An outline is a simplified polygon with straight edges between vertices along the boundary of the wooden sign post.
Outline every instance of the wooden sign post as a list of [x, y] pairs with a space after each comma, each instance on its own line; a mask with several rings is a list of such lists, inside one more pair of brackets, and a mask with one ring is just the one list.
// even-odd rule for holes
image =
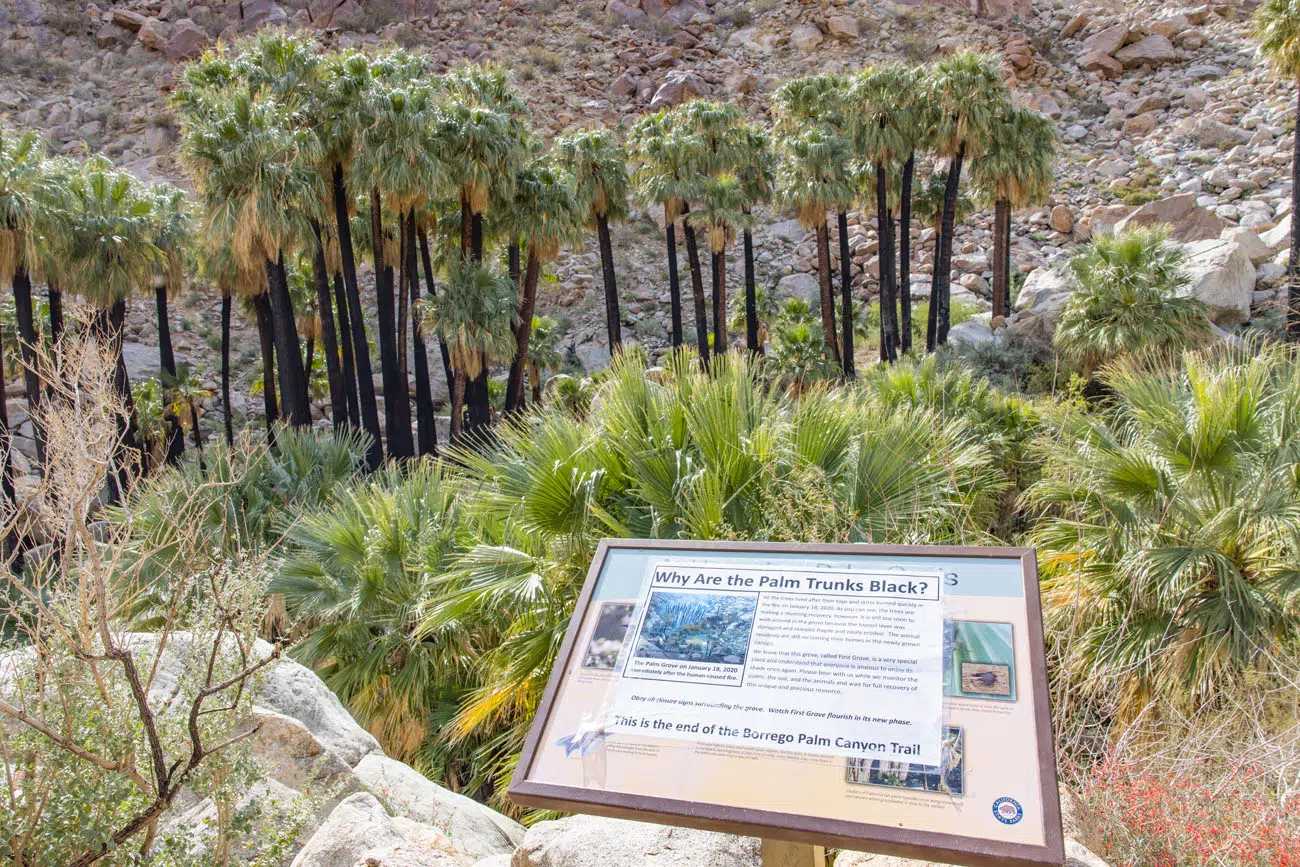
[[1027, 549], [606, 540], [598, 550], [508, 792], [521, 805], [760, 836], [765, 867], [825, 867], [824, 845], [978, 867], [1040, 867], [1063, 864], [1064, 858], [1034, 553]]

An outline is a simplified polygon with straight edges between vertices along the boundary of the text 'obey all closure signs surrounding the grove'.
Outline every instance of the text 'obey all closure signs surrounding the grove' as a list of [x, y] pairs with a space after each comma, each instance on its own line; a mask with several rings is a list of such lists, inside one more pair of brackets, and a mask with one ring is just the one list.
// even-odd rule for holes
[[523, 804], [972, 865], [1060, 865], [1063, 853], [1034, 557], [1025, 549], [907, 547], [607, 540], [598, 551], [512, 782], [509, 795]]

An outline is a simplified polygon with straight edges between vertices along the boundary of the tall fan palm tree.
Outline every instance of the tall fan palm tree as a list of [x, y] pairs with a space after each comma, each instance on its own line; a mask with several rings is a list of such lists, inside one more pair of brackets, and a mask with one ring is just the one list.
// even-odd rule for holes
[[697, 191], [697, 178], [693, 170], [695, 141], [675, 123], [677, 116], [663, 110], [639, 118], [629, 136], [630, 155], [633, 163], [632, 181], [635, 197], [643, 205], [662, 205], [664, 212], [665, 234], [669, 279], [671, 318], [671, 346], [678, 349], [683, 343], [683, 328], [676, 234], [676, 224], [683, 212], [683, 208]]
[[[221, 294], [221, 346], [220, 350], [221, 392], [224, 420], [224, 431], [227, 445], [232, 444], [234, 437], [232, 408], [230, 394], [230, 364], [231, 326], [233, 299], [235, 295], [250, 296], [262, 291], [261, 282], [240, 267], [229, 247], [202, 226], [195, 236], [202, 240], [197, 249], [198, 273], [207, 281], [218, 288]], [[267, 418], [268, 424], [274, 420], [272, 412]]]
[[149, 282], [163, 255], [153, 240], [153, 201], [130, 174], [116, 169], [103, 157], [94, 157], [83, 163], [82, 170], [72, 177], [68, 193], [69, 211], [65, 246], [62, 251], [69, 287], [99, 312], [95, 331], [111, 348], [116, 357], [114, 387], [125, 407], [125, 415], [119, 419], [120, 445], [115, 460], [117, 467], [109, 497], [119, 499], [138, 470], [140, 454], [130, 382], [122, 351], [122, 336], [127, 300]]
[[937, 62], [932, 69], [926, 96], [934, 106], [935, 118], [933, 145], [936, 152], [949, 160], [943, 214], [936, 247], [927, 332], [927, 352], [946, 342], [949, 328], [951, 264], [956, 204], [961, 174], [966, 159], [979, 157], [987, 146], [994, 119], [1009, 99], [1008, 90], [999, 73], [1000, 63], [994, 56], [972, 52], [960, 52]]
[[[910, 157], [910, 143], [900, 123], [904, 112], [899, 109], [912, 75], [903, 67], [894, 64], [867, 68], [855, 79], [848, 101], [853, 134], [858, 152], [874, 166], [879, 256], [880, 319], [880, 360], [890, 362], [896, 360], [901, 343], [897, 305], [898, 289], [894, 262], [893, 219], [888, 182], [894, 167]], [[851, 329], [846, 325], [846, 336]]]
[[714, 334], [714, 354], [725, 354], [729, 343], [726, 313], [726, 250], [734, 242], [737, 228], [752, 228], [754, 218], [745, 210], [746, 190], [737, 176], [728, 172], [706, 177], [699, 194], [703, 210], [690, 213], [687, 218], [692, 224], [705, 230], [707, 243], [712, 255]]
[[[1292, 0], [1264, 0], [1254, 13], [1255, 34], [1260, 41], [1259, 52], [1268, 62], [1275, 74], [1291, 83], [1296, 88], [1296, 104], [1300, 109], [1300, 5]], [[1300, 237], [1300, 218], [1293, 216], [1288, 273], [1288, 292], [1286, 322], [1287, 339], [1300, 342]], [[1300, 211], [1300, 125], [1297, 126], [1293, 139], [1292, 178], [1292, 215]]]
[[231, 239], [236, 257], [246, 268], [261, 263], [267, 276], [281, 394], [289, 419], [296, 426], [307, 426], [311, 419], [302, 354], [284, 264], [284, 252], [300, 240], [311, 237], [311, 220], [319, 206], [319, 177], [313, 165], [320, 144], [300, 113], [267, 97], [254, 98], [247, 87], [235, 85], [223, 95], [220, 107], [209, 115], [186, 118], [183, 157], [191, 169], [210, 226], [222, 236]]
[[[822, 204], [836, 214], [840, 240], [840, 267], [843, 296], [851, 297], [851, 262], [847, 241], [847, 209], [852, 206], [857, 194], [853, 151], [846, 111], [851, 82], [846, 76], [827, 74], [796, 79], [781, 87], [774, 96], [773, 105], [777, 133], [785, 139], [788, 159], [808, 161], [807, 169], [816, 168], [818, 175], [807, 182], [823, 189]], [[811, 222], [815, 208], [806, 212], [802, 206], [792, 203], [787, 195], [786, 200], [793, 209], [799, 211], [805, 227], [818, 231], [819, 276], [821, 283], [823, 329], [834, 359], [848, 375], [853, 367], [852, 352], [844, 353], [834, 327], [834, 301], [831, 286], [829, 236], [824, 214], [818, 220], [820, 227]], [[818, 134], [810, 139], [804, 134], [814, 126]], [[846, 332], [851, 343], [851, 326], [846, 326]], [[785, 174], [788, 186], [792, 172]], [[796, 158], [796, 150], [803, 155]]]
[[[183, 286], [183, 258], [190, 240], [189, 221], [185, 208], [185, 193], [169, 185], [158, 183], [147, 192], [152, 203], [151, 230], [153, 242], [162, 255], [152, 276], [156, 307], [160, 370], [163, 374], [163, 384], [167, 389], [175, 386], [178, 374], [171, 339], [168, 311], [169, 293], [180, 291]], [[185, 447], [183, 421], [171, 413], [164, 413], [168, 428], [166, 450], [167, 463], [176, 464], [182, 458]]]
[[850, 143], [846, 136], [820, 126], [814, 126], [778, 139], [783, 158], [777, 172], [777, 203], [795, 214], [802, 226], [815, 232], [818, 256], [821, 319], [825, 343], [835, 364], [842, 364], [835, 325], [833, 296], [831, 287], [829, 235], [826, 216], [828, 211], [838, 211], [854, 199], [854, 189], [845, 166], [853, 159]]
[[[437, 109], [435, 89], [422, 81], [400, 81], [391, 86], [378, 79], [368, 97], [371, 124], [361, 133], [359, 154], [354, 164], [354, 175], [386, 199], [388, 207], [399, 214], [402, 260], [400, 273], [405, 283], [398, 290], [407, 300], [397, 306], [404, 314], [420, 298], [416, 251], [416, 213], [430, 197], [438, 197], [446, 183], [446, 168], [438, 156], [438, 142], [434, 136]], [[407, 381], [402, 372], [406, 341], [398, 339], [406, 330], [396, 328], [391, 287], [382, 286], [378, 297], [381, 355], [387, 407], [391, 407], [388, 436], [390, 454], [397, 457], [414, 457]], [[420, 454], [433, 454], [437, 448], [427, 357], [421, 333], [416, 322], [414, 360], [416, 369]]]
[[621, 346], [621, 318], [610, 231], [610, 222], [620, 222], [627, 218], [629, 181], [626, 164], [612, 132], [601, 129], [580, 131], [558, 138], [554, 145], [555, 160], [573, 179], [575, 201], [580, 211], [597, 230], [602, 270], [606, 309], [608, 345], [612, 354]]
[[1007, 317], [1010, 313], [1010, 231], [1012, 211], [1044, 201], [1051, 185], [1057, 138], [1055, 125], [1046, 115], [1031, 110], [1008, 106], [993, 121], [989, 144], [984, 153], [973, 165], [974, 181], [994, 203], [993, 273], [993, 317]]
[[[29, 265], [37, 250], [49, 247], [38, 243], [40, 224], [44, 221], [46, 233], [52, 231], [49, 222], [51, 214], [42, 215], [42, 206], [50, 197], [41, 193], [47, 185], [43, 169], [44, 143], [34, 132], [14, 132], [0, 124], [0, 288], [7, 287], [13, 291], [19, 328], [20, 350], [29, 409], [35, 410], [40, 400], [41, 388], [35, 362], [35, 348], [37, 340], [31, 291], [31, 271]], [[5, 438], [3, 476], [6, 496], [13, 500], [12, 470], [8, 455], [8, 424], [2, 377], [0, 377], [0, 420]], [[44, 463], [44, 441], [35, 412], [31, 412], [40, 462]]]
[[516, 345], [513, 329], [518, 287], [509, 278], [473, 261], [461, 258], [453, 261], [441, 294], [424, 300], [424, 326], [441, 334], [446, 342], [455, 374], [452, 392], [451, 435], [453, 447], [461, 442], [466, 388], [491, 362], [509, 357]]
[[506, 389], [505, 408], [508, 413], [523, 407], [524, 375], [531, 365], [530, 346], [539, 277], [543, 263], [554, 259], [562, 245], [579, 243], [582, 215], [574, 198], [571, 179], [544, 160], [538, 160], [516, 174], [513, 200], [508, 214], [507, 229], [510, 239], [518, 238], [527, 254], [515, 327], [515, 349]]
[[362, 303], [360, 297], [350, 219], [354, 200], [348, 189], [347, 170], [354, 157], [359, 131], [365, 127], [363, 96], [369, 88], [372, 76], [368, 58], [356, 52], [342, 52], [327, 56], [322, 63], [308, 108], [310, 122], [320, 142], [320, 165], [329, 178], [329, 200], [332, 205], [335, 243], [343, 286], [344, 304], [337, 304], [341, 331], [345, 331], [349, 348], [343, 352], [344, 364], [350, 358], [355, 369], [354, 384], [344, 383], [349, 392], [355, 386], [360, 424], [368, 435], [367, 465], [370, 470], [377, 469], [383, 459], [383, 446]]
[[933, 105], [923, 97], [927, 87], [928, 70], [924, 67], [902, 67], [895, 72], [901, 79], [892, 119], [893, 125], [906, 140], [906, 155], [902, 165], [899, 189], [898, 286], [900, 351], [906, 353], [912, 349], [912, 303], [910, 287], [912, 198], [917, 154], [928, 150], [935, 123]]
[[[747, 124], [742, 128], [742, 150], [736, 155], [734, 169], [742, 185], [742, 211], [749, 216], [756, 204], [765, 203], [770, 199], [775, 178], [775, 158], [768, 135], [757, 127]], [[762, 354], [752, 235], [752, 224], [748, 221], [741, 226], [743, 251], [745, 298], [746, 347], [750, 353]]]

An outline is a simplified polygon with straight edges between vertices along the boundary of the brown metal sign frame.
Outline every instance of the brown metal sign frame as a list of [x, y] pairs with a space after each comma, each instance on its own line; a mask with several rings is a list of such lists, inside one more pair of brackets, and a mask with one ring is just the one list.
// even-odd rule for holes
[[[614, 539], [606, 539], [599, 544], [508, 791], [509, 798], [524, 806], [634, 820], [856, 850], [977, 867], [1041, 867], [1065, 862], [1036, 561], [1034, 549], [1002, 547], [909, 546]], [[608, 552], [617, 548], [722, 554], [741, 551], [807, 555], [868, 555], [986, 559], [1019, 559], [1022, 569], [1030, 651], [1030, 678], [1034, 707], [1045, 843], [1040, 846], [802, 815], [619, 792], [609, 792], [527, 780], [566, 673]]]

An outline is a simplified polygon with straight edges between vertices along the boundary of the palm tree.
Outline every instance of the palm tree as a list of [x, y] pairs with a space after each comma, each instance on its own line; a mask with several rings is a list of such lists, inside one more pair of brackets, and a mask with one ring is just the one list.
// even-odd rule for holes
[[912, 198], [916, 159], [916, 155], [928, 149], [935, 124], [933, 106], [924, 97], [927, 87], [928, 70], [923, 67], [902, 67], [895, 72], [901, 79], [902, 92], [897, 94], [891, 124], [904, 137], [906, 144], [906, 156], [902, 166], [899, 193], [898, 293], [899, 309], [900, 352], [907, 353], [912, 349], [912, 304], [910, 287]]
[[513, 201], [507, 215], [507, 229], [510, 240], [519, 239], [527, 255], [515, 327], [515, 351], [507, 383], [505, 406], [506, 412], [513, 412], [523, 407], [525, 370], [531, 365], [530, 344], [538, 283], [542, 262], [554, 259], [562, 245], [579, 242], [582, 215], [574, 198], [571, 179], [544, 160], [539, 159], [516, 174]]
[[573, 178], [575, 202], [579, 210], [597, 230], [605, 295], [608, 345], [612, 354], [621, 346], [621, 318], [609, 225], [626, 219], [628, 212], [628, 177], [626, 164], [610, 130], [585, 130], [559, 137], [554, 144], [555, 161]]
[[[406, 315], [410, 304], [419, 299], [419, 277], [416, 265], [416, 213], [430, 197], [437, 197], [446, 181], [445, 167], [437, 155], [438, 143], [434, 136], [437, 107], [433, 88], [421, 81], [390, 81], [391, 77], [378, 77], [367, 98], [370, 124], [362, 133], [354, 173], [399, 216], [402, 260], [399, 310]], [[395, 321], [391, 286], [381, 286], [378, 294], [381, 358], [389, 416], [389, 453], [397, 457], [414, 457], [405, 363], [405, 315]], [[421, 456], [436, 452], [436, 436], [426, 351], [417, 322], [415, 355], [420, 449]]]
[[1054, 340], [1062, 354], [1078, 362], [1089, 379], [1097, 367], [1119, 357], [1141, 353], [1169, 356], [1209, 339], [1211, 331], [1205, 304], [1188, 293], [1189, 279], [1183, 269], [1184, 253], [1180, 247], [1167, 243], [1167, 229], [1162, 227], [1134, 229], [1119, 235], [1102, 234], [1069, 261], [1076, 288], [1061, 314]]
[[527, 362], [529, 380], [534, 405], [540, 404], [542, 389], [542, 370], [554, 372], [559, 370], [563, 360], [559, 347], [560, 333], [557, 321], [549, 316], [534, 317], [531, 328]]
[[638, 118], [629, 136], [630, 156], [633, 164], [632, 181], [635, 197], [644, 205], [662, 205], [664, 212], [671, 313], [671, 346], [678, 349], [683, 341], [681, 294], [676, 243], [676, 223], [683, 211], [683, 207], [696, 191], [696, 179], [693, 172], [694, 142], [680, 127], [677, 115], [663, 110]]
[[754, 219], [744, 208], [746, 190], [737, 176], [727, 172], [706, 177], [702, 185], [699, 197], [704, 210], [690, 213], [687, 218], [690, 223], [705, 230], [707, 243], [712, 255], [714, 334], [714, 353], [720, 355], [726, 352], [729, 341], [726, 322], [726, 250], [734, 241], [737, 228], [751, 228]]
[[373, 472], [383, 461], [383, 445], [363, 310], [358, 283], [351, 227], [351, 216], [354, 200], [347, 185], [347, 169], [354, 157], [358, 133], [366, 125], [363, 110], [363, 97], [371, 83], [370, 61], [364, 55], [351, 51], [328, 55], [321, 65], [309, 108], [310, 122], [318, 137], [322, 170], [328, 174], [335, 230], [334, 235], [343, 285], [344, 304], [336, 301], [341, 331], [345, 332], [343, 359], [345, 371], [350, 357], [355, 370], [345, 389], [356, 391], [360, 424], [368, 435], [367, 466]]
[[[1275, 74], [1292, 84], [1297, 89], [1297, 106], [1300, 106], [1300, 6], [1290, 0], [1264, 0], [1255, 12], [1254, 23], [1256, 37], [1260, 40], [1259, 51], [1268, 61]], [[1300, 218], [1293, 217], [1288, 272], [1288, 292], [1286, 322], [1287, 339], [1300, 342], [1300, 275]], [[1292, 175], [1292, 214], [1300, 210], [1300, 125], [1297, 125], [1293, 140]]]
[[927, 352], [947, 342], [949, 323], [949, 302], [953, 238], [959, 183], [964, 161], [968, 158], [978, 158], [987, 146], [994, 119], [1009, 99], [1008, 90], [999, 73], [1000, 63], [994, 56], [972, 52], [960, 52], [937, 62], [932, 68], [927, 95], [936, 112], [933, 147], [939, 155], [949, 159], [942, 219], [937, 239], [927, 332]]
[[[147, 192], [152, 201], [152, 241], [162, 254], [153, 276], [159, 345], [160, 367], [164, 387], [172, 388], [178, 375], [171, 339], [168, 312], [169, 291], [179, 291], [183, 285], [183, 256], [190, 240], [188, 216], [185, 212], [185, 196], [183, 192], [165, 184], [157, 184]], [[168, 426], [166, 454], [167, 463], [174, 465], [180, 461], [184, 452], [184, 432], [181, 419], [169, 413], [164, 415]]]
[[[483, 216], [491, 200], [508, 202], [515, 173], [527, 158], [526, 106], [510, 85], [505, 72], [497, 67], [467, 67], [449, 72], [442, 80], [446, 98], [439, 114], [436, 136], [451, 188], [459, 194], [461, 257], [480, 264], [484, 254]], [[476, 381], [464, 389], [469, 395], [470, 427], [477, 428], [488, 425], [492, 417], [487, 383], [488, 363], [484, 360], [472, 367], [476, 372]]]
[[[825, 210], [836, 212], [840, 241], [841, 294], [851, 309], [851, 262], [847, 240], [847, 210], [856, 198], [852, 143], [846, 111], [850, 82], [845, 76], [827, 74], [806, 77], [789, 82], [775, 93], [773, 105], [777, 133], [785, 137], [787, 158], [795, 163], [805, 163], [800, 170], [790, 165], [785, 173], [787, 206], [800, 212], [801, 223], [818, 233], [819, 276], [821, 281], [823, 329], [834, 360], [841, 365], [846, 375], [851, 375], [853, 368], [852, 351], [843, 352], [835, 328], [828, 229], [825, 224]], [[804, 181], [811, 190], [820, 189], [820, 201], [824, 208], [820, 217], [815, 217], [815, 203], [805, 198], [801, 203], [790, 198], [791, 183], [798, 171], [815, 172]], [[845, 335], [851, 344], [851, 325], [846, 325]], [[817, 134], [809, 137], [814, 127]]]
[[[880, 360], [890, 362], [896, 360], [901, 344], [897, 308], [898, 288], [894, 264], [893, 217], [888, 180], [895, 167], [911, 155], [911, 145], [900, 123], [905, 113], [902, 108], [912, 76], [906, 68], [898, 65], [868, 67], [855, 79], [849, 98], [849, 113], [857, 151], [874, 166], [879, 258], [880, 316]], [[846, 338], [851, 331], [847, 321], [845, 326]]]
[[1229, 350], [1185, 355], [1183, 365], [1151, 365], [1146, 359], [1122, 361], [1102, 375], [1111, 396], [1111, 412], [1068, 414], [1057, 433], [1043, 439], [1043, 480], [1028, 491], [1026, 501], [1044, 516], [1031, 535], [1041, 563], [1044, 610], [1067, 690], [1123, 723], [1167, 705], [1186, 712], [1221, 700], [1242, 675], [1270, 675], [1295, 643], [1298, 541], [1290, 516], [1300, 512], [1294, 432], [1300, 400], [1295, 354], [1284, 346], [1254, 356]]
[[254, 98], [246, 87], [236, 86], [227, 91], [211, 113], [186, 118], [183, 156], [195, 176], [195, 184], [210, 226], [222, 236], [231, 239], [240, 264], [250, 268], [261, 261], [267, 277], [282, 399], [292, 425], [307, 426], [311, 420], [302, 355], [284, 264], [285, 249], [312, 235], [310, 221], [319, 205], [319, 179], [312, 162], [318, 158], [318, 141], [298, 112], [267, 97]]
[[114, 388], [123, 403], [125, 414], [119, 418], [120, 446], [115, 456], [116, 474], [110, 486], [110, 498], [122, 498], [137, 469], [140, 454], [130, 382], [122, 351], [123, 329], [127, 300], [150, 281], [164, 255], [154, 243], [154, 201], [141, 190], [139, 183], [129, 173], [115, 169], [104, 157], [93, 157], [84, 163], [81, 171], [72, 177], [68, 192], [69, 211], [66, 237], [61, 251], [69, 287], [98, 311], [96, 333], [116, 356]]
[[826, 215], [828, 211], [838, 211], [854, 199], [854, 189], [845, 167], [851, 161], [852, 153], [848, 138], [825, 127], [813, 126], [781, 138], [778, 143], [783, 157], [777, 172], [777, 201], [784, 208], [795, 213], [802, 226], [815, 232], [818, 255], [821, 319], [825, 343], [835, 364], [842, 364], [834, 317], [829, 240]]
[[994, 204], [993, 283], [992, 289], [994, 318], [1010, 316], [1010, 232], [1012, 211], [1044, 201], [1051, 185], [1057, 137], [1054, 123], [1047, 116], [1031, 110], [1008, 106], [993, 122], [989, 145], [985, 152], [973, 165], [973, 175], [977, 185]]
[[[261, 291], [260, 281], [239, 266], [229, 247], [202, 225], [194, 236], [202, 240], [197, 249], [198, 274], [221, 292], [221, 392], [224, 417], [224, 431], [227, 445], [233, 444], [234, 437], [232, 408], [230, 394], [230, 361], [232, 302], [235, 295], [248, 297]], [[271, 411], [267, 417], [268, 426], [273, 422], [275, 413]], [[268, 373], [274, 365], [267, 365], [265, 369]], [[271, 395], [275, 393], [271, 382]]]
[[[7, 286], [13, 290], [19, 329], [19, 344], [30, 414], [33, 422], [39, 461], [44, 463], [44, 440], [35, 411], [40, 402], [41, 390], [35, 359], [37, 340], [32, 301], [29, 262], [40, 255], [37, 251], [49, 247], [38, 242], [42, 225], [47, 233], [53, 231], [50, 221], [51, 213], [41, 204], [48, 204], [50, 188], [43, 168], [44, 142], [33, 132], [16, 133], [0, 125], [0, 287]], [[0, 411], [2, 415], [5, 456], [3, 470], [5, 493], [12, 501], [12, 470], [8, 455], [8, 425], [2, 379], [0, 379]]]
[[[756, 126], [746, 124], [742, 129], [742, 149], [734, 159], [734, 167], [743, 187], [741, 210], [748, 216], [755, 204], [765, 203], [770, 199], [775, 178], [775, 158], [768, 135]], [[763, 350], [759, 322], [753, 248], [751, 220], [741, 224], [744, 267], [746, 347], [752, 354], [761, 354]]]
[[454, 372], [451, 415], [451, 437], [453, 446], [461, 443], [467, 383], [480, 375], [492, 361], [509, 357], [517, 344], [512, 330], [517, 300], [518, 288], [509, 278], [471, 260], [461, 258], [452, 262], [442, 293], [424, 301], [425, 315], [424, 326], [441, 334], [446, 342]]

